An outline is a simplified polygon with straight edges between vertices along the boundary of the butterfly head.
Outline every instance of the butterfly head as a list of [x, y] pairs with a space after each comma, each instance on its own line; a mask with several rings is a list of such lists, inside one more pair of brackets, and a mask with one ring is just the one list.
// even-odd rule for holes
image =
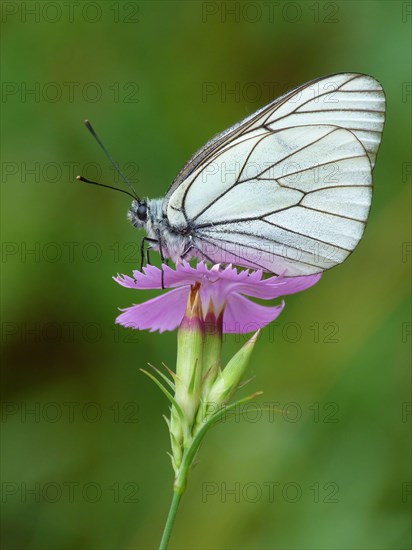
[[149, 212], [148, 206], [145, 200], [133, 200], [133, 201], [128, 211], [127, 217], [134, 227], [138, 228], [142, 228], [146, 226], [147, 221]]

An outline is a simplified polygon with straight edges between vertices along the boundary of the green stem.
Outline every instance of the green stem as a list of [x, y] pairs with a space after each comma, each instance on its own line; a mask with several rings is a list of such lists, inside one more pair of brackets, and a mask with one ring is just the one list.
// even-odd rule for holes
[[190, 467], [195, 455], [195, 452], [200, 444], [195, 439], [190, 448], [185, 450], [183, 454], [181, 466], [180, 467], [174, 483], [174, 493], [160, 544], [159, 550], [166, 550], [167, 548], [180, 500], [185, 490]]
[[172, 530], [175, 518], [180, 501], [181, 497], [183, 493], [177, 489], [175, 489], [165, 526], [161, 541], [160, 543], [159, 550], [165, 550], [167, 549]]
[[190, 468], [202, 441], [207, 431], [215, 424], [229, 411], [261, 394], [263, 392], [256, 392], [251, 395], [228, 405], [222, 407], [220, 411], [213, 415], [209, 419], [205, 419], [203, 424], [194, 437], [189, 448], [184, 451], [180, 468], [174, 483], [174, 494], [169, 511], [159, 548], [159, 550], [167, 550], [168, 544], [181, 497], [186, 487], [187, 479]]

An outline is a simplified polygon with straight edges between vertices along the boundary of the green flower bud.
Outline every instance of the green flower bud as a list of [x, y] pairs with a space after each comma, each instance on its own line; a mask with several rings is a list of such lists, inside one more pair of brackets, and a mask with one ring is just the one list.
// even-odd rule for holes
[[230, 360], [224, 369], [218, 373], [217, 377], [205, 399], [204, 409], [206, 406], [206, 413], [204, 417], [208, 417], [208, 413], [216, 412], [216, 408], [226, 404], [231, 398], [236, 391], [244, 375], [248, 365], [250, 357], [260, 331], [257, 331]]

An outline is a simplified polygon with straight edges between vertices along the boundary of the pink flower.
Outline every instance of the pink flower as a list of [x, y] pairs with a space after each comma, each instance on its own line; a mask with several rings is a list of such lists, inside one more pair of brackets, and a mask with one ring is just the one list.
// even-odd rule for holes
[[[163, 264], [165, 287], [172, 290], [143, 303], [126, 308], [116, 319], [116, 323], [137, 329], [159, 330], [160, 332], [171, 331], [177, 328], [183, 319], [191, 285], [200, 283], [200, 293], [204, 318], [212, 306], [217, 318], [223, 311], [223, 333], [245, 333], [254, 331], [274, 320], [281, 312], [284, 306], [284, 302], [276, 306], [266, 307], [249, 300], [246, 296], [266, 300], [270, 300], [307, 289], [316, 283], [320, 278], [320, 274], [290, 278], [275, 276], [263, 279], [261, 271], [243, 270], [239, 271], [231, 266], [222, 268], [218, 263], [209, 269], [202, 261], [192, 268], [187, 261], [177, 265], [175, 270]], [[162, 289], [161, 269], [148, 265], [141, 272], [137, 270], [133, 271], [133, 278], [126, 275], [118, 275], [114, 280], [124, 287], [140, 290], [145, 289]]]

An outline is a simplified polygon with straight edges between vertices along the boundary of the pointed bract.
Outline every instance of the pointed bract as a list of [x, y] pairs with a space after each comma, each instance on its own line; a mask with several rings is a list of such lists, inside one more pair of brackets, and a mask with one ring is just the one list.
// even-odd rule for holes
[[210, 405], [220, 406], [226, 404], [231, 398], [238, 388], [247, 369], [252, 352], [259, 335], [259, 331], [257, 331], [242, 347], [232, 358], [217, 378], [207, 395], [205, 397], [205, 401]]

